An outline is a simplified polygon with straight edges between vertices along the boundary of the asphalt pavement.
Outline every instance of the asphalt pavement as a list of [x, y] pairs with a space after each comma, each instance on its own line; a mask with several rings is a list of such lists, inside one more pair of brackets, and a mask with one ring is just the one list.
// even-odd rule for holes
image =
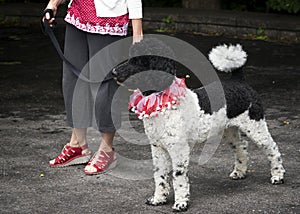
[[[169, 203], [163, 206], [155, 207], [145, 205], [145, 201], [154, 192], [154, 183], [152, 176], [150, 145], [138, 145], [130, 142], [136, 136], [130, 135], [126, 140], [120, 134], [115, 137], [114, 147], [119, 156], [119, 165], [109, 173], [89, 177], [83, 174], [84, 165], [73, 166], [65, 168], [50, 168], [47, 161], [56, 156], [68, 141], [71, 132], [65, 123], [65, 115], [61, 87], [61, 76], [62, 64], [48, 38], [41, 34], [38, 28], [6, 27], [0, 29], [0, 146], [1, 150], [0, 161], [0, 213], [158, 213], [172, 213], [173, 193], [169, 198]], [[250, 143], [250, 156], [248, 175], [244, 180], [233, 181], [228, 177], [234, 163], [233, 154], [229, 146], [222, 143], [208, 163], [200, 166], [197, 161], [203, 145], [198, 145], [194, 148], [190, 168], [191, 194], [191, 204], [188, 213], [300, 213], [300, 130], [300, 59], [300, 45], [241, 39], [218, 36], [203, 36], [194, 34], [175, 33], [167, 35], [181, 39], [191, 44], [205, 54], [214, 46], [221, 43], [241, 43], [249, 55], [246, 67], [246, 79], [261, 96], [265, 107], [266, 117], [271, 133], [280, 148], [287, 173], [284, 185], [273, 185], [269, 182], [270, 176], [269, 164], [262, 151]], [[96, 131], [89, 129], [88, 139], [91, 150], [96, 151], [100, 137]], [[63, 44], [64, 29], [62, 25], [55, 31], [59, 41]], [[132, 123], [136, 130], [143, 134], [141, 122], [133, 118]], [[188, 80], [188, 84], [193, 85], [193, 80]]]

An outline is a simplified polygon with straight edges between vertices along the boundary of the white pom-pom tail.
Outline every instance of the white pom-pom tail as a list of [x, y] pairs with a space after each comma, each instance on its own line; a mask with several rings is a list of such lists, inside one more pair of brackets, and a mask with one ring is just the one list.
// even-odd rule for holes
[[211, 50], [209, 54], [209, 59], [215, 68], [220, 71], [226, 72], [230, 72], [233, 70], [241, 67], [246, 63], [247, 59], [247, 53], [243, 50], [241, 45], [240, 44], [234, 45], [228, 45], [224, 44], [216, 47]]

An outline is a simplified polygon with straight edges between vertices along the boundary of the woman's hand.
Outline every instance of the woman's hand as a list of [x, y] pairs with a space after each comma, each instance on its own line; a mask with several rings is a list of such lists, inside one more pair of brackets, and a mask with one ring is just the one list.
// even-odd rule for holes
[[46, 18], [49, 21], [50, 27], [54, 27], [53, 26], [55, 19], [55, 18], [57, 11], [57, 9], [58, 5], [63, 1], [61, 0], [50, 0], [46, 8], [45, 7], [45, 11], [47, 9], [51, 9], [53, 12], [53, 17], [51, 17], [51, 14], [49, 12], [45, 13], [45, 14], [42, 18], [43, 23]]
[[133, 38], [132, 44], [138, 43], [139, 42], [143, 39], [143, 35], [134, 35]]
[[142, 23], [142, 19], [132, 19], [132, 23], [133, 35], [133, 40], [132, 42], [133, 44], [139, 42], [143, 39], [143, 34]]

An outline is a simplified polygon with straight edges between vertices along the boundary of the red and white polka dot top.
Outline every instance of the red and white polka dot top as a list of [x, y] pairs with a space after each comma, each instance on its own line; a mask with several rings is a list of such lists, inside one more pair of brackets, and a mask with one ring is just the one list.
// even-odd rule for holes
[[96, 11], [95, 7], [94, 0], [73, 0], [69, 8], [66, 16], [65, 21], [84, 31], [91, 33], [95, 33], [104, 34], [124, 36], [127, 35], [128, 26], [129, 22], [129, 18], [128, 14], [116, 17], [96, 17]]

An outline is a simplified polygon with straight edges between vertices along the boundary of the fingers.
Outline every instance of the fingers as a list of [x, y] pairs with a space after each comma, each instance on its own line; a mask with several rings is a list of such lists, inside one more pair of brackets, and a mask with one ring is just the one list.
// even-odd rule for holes
[[143, 39], [143, 35], [134, 35], [133, 38], [132, 44], [138, 43], [139, 42]]
[[45, 19], [48, 20], [48, 21], [50, 25], [50, 27], [53, 27], [53, 24], [55, 20], [55, 18], [51, 18], [51, 16], [49, 12], [47, 12], [43, 18], [44, 19], [42, 19], [44, 23]]
[[45, 14], [45, 17], [48, 21], [51, 17], [49, 12], [48, 12]]
[[51, 6], [48, 5], [44, 11], [43, 11], [41, 19], [41, 28], [42, 32], [46, 35], [50, 32], [48, 31], [53, 31], [54, 28], [56, 24], [55, 19], [56, 10], [57, 8], [53, 6], [49, 5]]
[[54, 23], [55, 19], [56, 18], [53, 18], [49, 20], [50, 26], [51, 27], [53, 27], [55, 22]]

